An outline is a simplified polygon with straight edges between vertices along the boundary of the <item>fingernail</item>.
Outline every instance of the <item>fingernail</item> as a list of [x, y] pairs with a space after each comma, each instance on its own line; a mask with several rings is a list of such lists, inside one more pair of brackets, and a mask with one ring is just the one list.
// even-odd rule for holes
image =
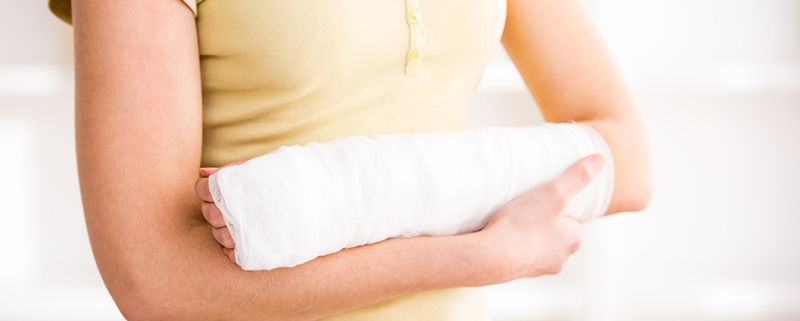
[[199, 173], [199, 174], [201, 177], [205, 177], [207, 176], [206, 173], [211, 169], [209, 168], [200, 168]]
[[594, 154], [591, 159], [593, 163], [598, 171], [602, 168], [605, 161], [605, 159], [603, 155], [599, 154]]

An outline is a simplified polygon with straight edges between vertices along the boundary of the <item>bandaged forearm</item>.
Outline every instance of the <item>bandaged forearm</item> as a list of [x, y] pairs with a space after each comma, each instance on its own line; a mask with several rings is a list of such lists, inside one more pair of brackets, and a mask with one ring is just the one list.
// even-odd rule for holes
[[426, 235], [445, 236], [477, 231], [482, 228], [500, 207], [533, 188], [557, 177], [578, 160], [591, 154], [602, 153], [607, 161], [595, 179], [568, 203], [561, 213], [583, 221], [603, 215], [608, 207], [614, 186], [614, 168], [612, 155], [601, 135], [585, 124], [565, 123], [511, 128], [484, 128], [451, 133], [435, 133], [378, 135], [374, 137], [355, 136], [323, 143], [312, 143], [302, 146], [285, 146], [268, 154], [252, 159], [241, 165], [224, 168], [209, 178], [209, 185], [215, 203], [220, 210], [235, 243], [235, 260], [245, 270], [268, 270], [281, 267], [291, 267], [343, 249], [374, 243], [390, 238]]

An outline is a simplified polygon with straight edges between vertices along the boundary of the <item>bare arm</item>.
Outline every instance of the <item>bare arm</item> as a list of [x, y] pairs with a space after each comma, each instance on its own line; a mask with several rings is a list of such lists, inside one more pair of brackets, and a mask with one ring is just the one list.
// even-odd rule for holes
[[510, 57], [518, 69], [547, 121], [554, 122], [565, 122], [572, 120], [589, 124], [602, 134], [609, 145], [614, 156], [616, 171], [616, 184], [608, 214], [626, 211], [636, 211], [645, 208], [651, 199], [653, 185], [650, 164], [650, 153], [645, 131], [624, 80], [602, 38], [594, 26], [581, 0], [508, 0], [508, 14], [502, 42]]
[[337, 253], [294, 268], [263, 272], [245, 272], [225, 257], [202, 216], [194, 188], [201, 151], [201, 100], [199, 67], [194, 17], [180, 1], [147, 0], [135, 1], [90, 1], [72, 0], [76, 49], [76, 129], [80, 181], [86, 220], [96, 262], [109, 291], [125, 316], [132, 320], [195, 319], [312, 319], [350, 310], [404, 294], [426, 290], [485, 284], [483, 267], [476, 256], [482, 253], [471, 236], [393, 240]]

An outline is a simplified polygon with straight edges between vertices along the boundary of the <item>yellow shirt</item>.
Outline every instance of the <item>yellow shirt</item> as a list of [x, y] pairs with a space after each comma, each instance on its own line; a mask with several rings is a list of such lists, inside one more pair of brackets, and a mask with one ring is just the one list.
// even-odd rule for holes
[[[353, 135], [404, 132], [456, 131], [462, 129], [468, 100], [500, 39], [505, 22], [506, 0], [235, 0], [183, 0], [195, 14], [199, 44], [203, 93], [203, 137], [202, 166], [217, 166], [262, 155], [283, 146], [328, 141]], [[335, 320], [488, 320], [482, 297], [476, 289], [462, 288], [407, 295], [330, 318]], [[50, 0], [50, 8], [61, 19], [70, 22], [69, 0]]]

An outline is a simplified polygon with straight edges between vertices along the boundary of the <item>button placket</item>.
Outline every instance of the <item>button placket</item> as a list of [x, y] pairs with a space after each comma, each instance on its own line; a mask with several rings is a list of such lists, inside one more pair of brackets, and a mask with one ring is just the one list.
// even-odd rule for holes
[[424, 36], [422, 26], [421, 14], [419, 8], [418, 0], [406, 0], [407, 16], [407, 22], [409, 26], [409, 32], [410, 38], [408, 52], [406, 58], [405, 75], [409, 77], [418, 75], [420, 62], [423, 54]]

